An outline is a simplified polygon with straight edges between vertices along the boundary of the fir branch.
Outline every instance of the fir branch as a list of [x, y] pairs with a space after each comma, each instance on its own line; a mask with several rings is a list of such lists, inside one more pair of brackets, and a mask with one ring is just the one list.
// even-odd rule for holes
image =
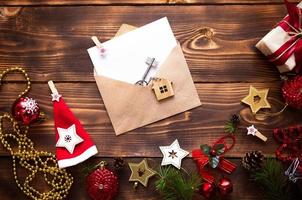
[[229, 121], [228, 121], [225, 126], [225, 132], [230, 133], [232, 134], [236, 132], [237, 127], [235, 126], [233, 122]]
[[267, 159], [262, 169], [255, 172], [251, 174], [251, 178], [260, 186], [261, 186], [264, 192], [264, 199], [267, 200], [290, 200], [289, 193], [289, 186], [287, 178], [284, 174], [284, 170], [280, 162], [279, 163], [276, 159], [270, 158], [268, 159]]
[[197, 174], [191, 174], [191, 175], [187, 173], [185, 174], [178, 170], [172, 167], [168, 166], [169, 167], [161, 167], [158, 173], [159, 178], [155, 183], [156, 190], [161, 193], [164, 199], [167, 200], [192, 200], [196, 191], [197, 191], [201, 184], [201, 180]]
[[226, 123], [224, 128], [226, 133], [228, 133], [232, 134], [236, 132], [238, 127], [238, 125], [240, 121], [240, 116], [235, 114], [233, 114], [230, 120], [226, 122]]

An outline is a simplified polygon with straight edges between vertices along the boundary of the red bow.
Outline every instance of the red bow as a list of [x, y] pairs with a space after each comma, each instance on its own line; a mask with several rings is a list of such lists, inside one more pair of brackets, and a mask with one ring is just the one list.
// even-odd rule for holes
[[[297, 126], [299, 127], [293, 127], [286, 129], [274, 129], [274, 136], [275, 140], [281, 144], [277, 149], [275, 153], [277, 158], [284, 162], [291, 162], [295, 159], [297, 158], [302, 159], [302, 126]], [[298, 166], [298, 171], [302, 172], [302, 165]]]
[[[236, 168], [237, 166], [233, 163], [227, 160], [223, 157], [225, 153], [233, 147], [235, 143], [235, 137], [230, 135], [228, 135], [221, 138], [214, 143], [212, 147], [211, 147], [207, 145], [202, 145], [201, 148], [203, 149], [196, 149], [192, 151], [192, 156], [193, 158], [197, 163], [198, 168], [199, 172], [203, 179], [210, 183], [214, 183], [214, 177], [209, 171], [205, 169], [205, 166], [210, 163], [213, 169], [214, 168], [218, 167], [220, 169], [228, 173], [232, 173]], [[232, 140], [232, 144], [228, 147], [225, 140], [225, 139], [229, 138]]]
[[294, 54], [295, 56], [295, 61], [296, 63], [295, 70], [297, 73], [301, 72], [302, 62], [302, 39], [301, 41], [302, 35], [302, 10], [296, 6], [297, 5], [291, 3], [286, 0], [283, 1], [285, 2], [288, 12], [288, 16], [287, 16], [277, 25], [279, 26], [291, 36], [291, 39], [289, 40], [280, 47], [277, 51], [267, 57], [272, 62], [277, 66], [284, 65], [289, 58]]

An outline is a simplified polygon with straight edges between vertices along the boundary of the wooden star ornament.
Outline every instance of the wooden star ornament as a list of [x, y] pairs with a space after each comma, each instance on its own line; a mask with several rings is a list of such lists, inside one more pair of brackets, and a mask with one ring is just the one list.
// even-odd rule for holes
[[181, 165], [182, 159], [186, 157], [186, 156], [190, 153], [180, 148], [180, 146], [178, 141], [177, 139], [169, 146], [161, 146], [159, 147], [163, 155], [163, 159], [161, 164], [162, 166], [167, 165], [172, 165], [179, 169], [181, 168]]
[[251, 109], [253, 114], [255, 114], [262, 108], [271, 108], [271, 106], [268, 101], [267, 98], [269, 90], [269, 89], [258, 90], [252, 86], [250, 86], [249, 93], [249, 95], [245, 97], [245, 98], [241, 100], [241, 102], [246, 104], [250, 106]]
[[131, 171], [131, 175], [128, 181], [135, 182], [136, 185], [138, 181], [140, 183], [144, 186], [147, 187], [149, 179], [156, 174], [148, 165], [147, 161], [145, 159], [138, 163], [129, 163], [129, 167]]

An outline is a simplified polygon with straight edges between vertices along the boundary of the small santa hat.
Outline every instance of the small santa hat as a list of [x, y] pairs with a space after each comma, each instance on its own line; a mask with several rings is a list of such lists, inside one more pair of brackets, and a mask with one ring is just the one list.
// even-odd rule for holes
[[65, 103], [61, 95], [59, 94], [52, 81], [49, 81], [48, 83], [51, 90], [52, 94], [51, 93], [54, 109], [54, 122], [56, 137], [56, 155], [58, 163], [59, 168], [64, 168], [76, 165], [86, 160], [92, 156], [98, 153], [97, 149], [91, 139], [89, 135], [84, 129], [80, 122], [74, 115]]

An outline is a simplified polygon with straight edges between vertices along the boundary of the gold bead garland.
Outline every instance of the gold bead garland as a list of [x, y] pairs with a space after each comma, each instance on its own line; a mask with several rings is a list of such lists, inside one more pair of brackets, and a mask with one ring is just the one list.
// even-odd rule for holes
[[[48, 152], [42, 151], [37, 151], [34, 147], [33, 143], [27, 136], [29, 128], [28, 126], [25, 126], [23, 132], [21, 129], [17, 121], [8, 113], [4, 113], [4, 114], [0, 116], [0, 140], [3, 145], [10, 153], [12, 157], [13, 161], [13, 172], [15, 181], [17, 185], [21, 190], [25, 194], [32, 199], [37, 200], [57, 200], [64, 199], [68, 194], [73, 182], [73, 177], [64, 169], [59, 169], [57, 163], [55, 155]], [[39, 172], [39, 174], [43, 173], [46, 184], [51, 188], [49, 191], [41, 193], [30, 185]], [[24, 69], [16, 67], [5, 70], [0, 76], [0, 83], [2, 79], [7, 73], [17, 71], [23, 73], [27, 81], [27, 88], [17, 97], [19, 98], [24, 95], [29, 91], [31, 83], [29, 78]], [[29, 174], [25, 179], [23, 183], [20, 183], [18, 175], [17, 166], [17, 160], [19, 165], [25, 169], [28, 170]], [[4, 132], [4, 124], [6, 120], [12, 127], [12, 132]], [[18, 148], [12, 148], [8, 141], [11, 141], [8, 139], [13, 139], [17, 144]]]
[[25, 90], [20, 94], [18, 95], [18, 99], [19, 98], [24, 95], [28, 93], [31, 87], [30, 77], [29, 79], [28, 75], [24, 69], [19, 67], [14, 67], [12, 68], [8, 68], [0, 74], [0, 86], [1, 86], [3, 78], [9, 73], [14, 72], [21, 72], [24, 76], [27, 82], [27, 86]]

